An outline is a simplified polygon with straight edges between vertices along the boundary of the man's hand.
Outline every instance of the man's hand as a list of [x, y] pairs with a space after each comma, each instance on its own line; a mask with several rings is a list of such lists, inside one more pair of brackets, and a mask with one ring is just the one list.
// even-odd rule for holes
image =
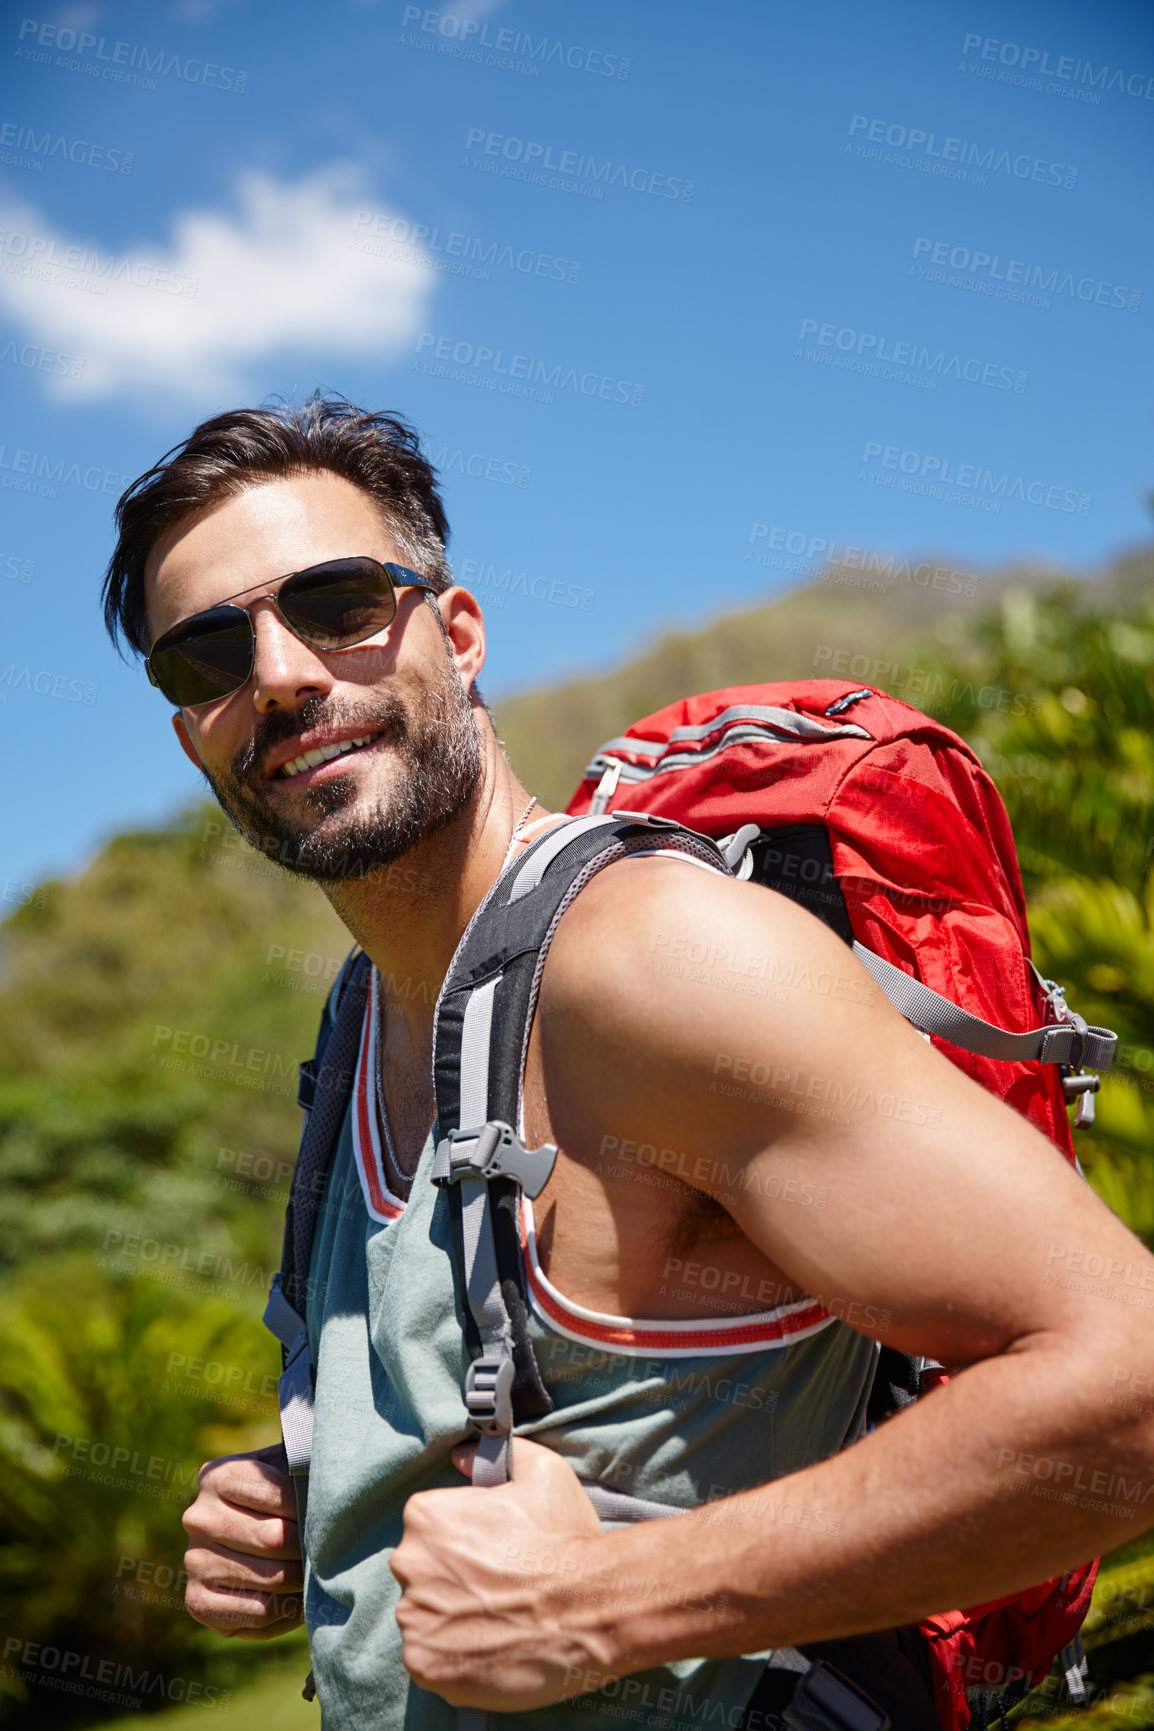
[[[405, 1510], [403, 1539], [392, 1555], [391, 1569], [404, 1590], [396, 1612], [406, 1669], [419, 1685], [453, 1704], [518, 1712], [553, 1703], [576, 1691], [575, 1675], [605, 1664], [603, 1648], [583, 1630], [578, 1600], [602, 1536], [601, 1525], [570, 1466], [550, 1448], [520, 1440], [513, 1442], [514, 1478], [505, 1486], [430, 1491], [410, 1497]], [[453, 1453], [460, 1471], [470, 1474], [473, 1450], [464, 1446]]]
[[193, 1618], [225, 1636], [254, 1640], [268, 1639], [296, 1629], [303, 1620], [303, 1570], [294, 1490], [282, 1444], [205, 1463], [198, 1476], [198, 1496], [181, 1518], [191, 1541], [184, 1560], [188, 1577], [185, 1606]]

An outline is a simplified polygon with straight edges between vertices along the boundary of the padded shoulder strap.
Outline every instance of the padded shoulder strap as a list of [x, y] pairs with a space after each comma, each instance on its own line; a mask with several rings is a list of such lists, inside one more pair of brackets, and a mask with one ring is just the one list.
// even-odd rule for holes
[[[498, 1121], [518, 1132], [522, 1081], [530, 1029], [549, 946], [563, 912], [598, 871], [632, 853], [659, 848], [684, 853], [729, 873], [715, 844], [662, 818], [618, 815], [574, 820], [550, 830], [505, 869], [476, 912], [454, 956], [437, 1005], [434, 1038], [434, 1077], [442, 1147], [455, 1133]], [[529, 1342], [526, 1284], [518, 1221], [518, 1180], [495, 1175], [486, 1181], [498, 1291], [507, 1319], [514, 1369], [511, 1393], [514, 1419], [521, 1422], [553, 1410]], [[454, 1247], [455, 1276], [470, 1360], [481, 1358], [483, 1331], [469, 1299], [472, 1234], [463, 1231], [461, 1186], [446, 1189]]]
[[303, 1319], [305, 1312], [307, 1281], [316, 1222], [333, 1155], [351, 1090], [370, 977], [369, 957], [357, 949], [347, 959], [324, 1007], [314, 1059], [301, 1066], [300, 1102], [307, 1112], [287, 1207], [280, 1285], [285, 1297]]
[[343, 967], [323, 1012], [314, 1059], [301, 1066], [301, 1102], [308, 1110], [287, 1208], [281, 1271], [274, 1277], [263, 1321], [281, 1343], [283, 1370], [277, 1387], [287, 1464], [295, 1486], [302, 1547], [307, 1509], [307, 1488], [313, 1429], [314, 1391], [306, 1315], [309, 1265], [318, 1212], [351, 1087], [370, 974], [369, 958], [355, 950]]

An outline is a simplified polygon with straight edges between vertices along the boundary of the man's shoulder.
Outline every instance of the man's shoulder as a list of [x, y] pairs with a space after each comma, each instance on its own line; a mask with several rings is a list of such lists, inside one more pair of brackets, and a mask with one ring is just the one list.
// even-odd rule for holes
[[562, 916], [549, 952], [543, 980], [542, 1002], [589, 1011], [612, 1000], [635, 1003], [682, 993], [702, 983], [695, 971], [716, 969], [719, 964], [744, 968], [757, 956], [794, 954], [815, 944], [823, 950], [833, 937], [816, 920], [773, 891], [736, 880], [673, 851], [627, 857], [604, 868], [588, 883]]

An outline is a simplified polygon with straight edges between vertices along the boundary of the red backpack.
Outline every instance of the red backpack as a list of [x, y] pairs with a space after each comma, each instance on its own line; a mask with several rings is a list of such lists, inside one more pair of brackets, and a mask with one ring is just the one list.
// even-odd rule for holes
[[[998, 793], [972, 750], [952, 731], [885, 693], [828, 679], [730, 688], [687, 698], [642, 719], [597, 752], [567, 810], [574, 816], [635, 811], [669, 819], [720, 841], [732, 867], [805, 905], [849, 942], [886, 992], [953, 1062], [1026, 1116], [1076, 1165], [1066, 1102], [1078, 1098], [1078, 1124], [1090, 1121], [1097, 1079], [1082, 1067], [1107, 1068], [1115, 1043], [1110, 1031], [1090, 1028], [1066, 1008], [1060, 989], [1040, 977], [1030, 962], [1025, 903], [1009, 820]], [[1088, 1607], [1098, 1564], [1091, 1563], [1022, 1594], [926, 1619], [920, 1629], [943, 1731], [962, 1731], [976, 1707], [984, 1720], [990, 1698], [1011, 1701], [1042, 1680], [1060, 1651], [1071, 1697], [1085, 1700], [1080, 1628]], [[878, 1378], [878, 1418], [926, 1390], [903, 1375], [900, 1356], [885, 1348]]]

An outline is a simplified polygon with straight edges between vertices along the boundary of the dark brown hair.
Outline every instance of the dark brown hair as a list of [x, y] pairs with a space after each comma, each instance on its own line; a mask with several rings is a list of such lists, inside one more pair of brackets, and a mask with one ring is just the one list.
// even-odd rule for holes
[[117, 542], [102, 586], [104, 619], [112, 639], [145, 654], [150, 649], [144, 580], [146, 561], [157, 539], [184, 517], [214, 505], [255, 482], [328, 470], [359, 487], [375, 501], [407, 564], [442, 590], [454, 583], [444, 549], [450, 532], [437, 487], [436, 471], [421, 454], [417, 433], [401, 418], [362, 410], [342, 398], [314, 395], [302, 404], [230, 411], [205, 421], [124, 492], [116, 505]]

